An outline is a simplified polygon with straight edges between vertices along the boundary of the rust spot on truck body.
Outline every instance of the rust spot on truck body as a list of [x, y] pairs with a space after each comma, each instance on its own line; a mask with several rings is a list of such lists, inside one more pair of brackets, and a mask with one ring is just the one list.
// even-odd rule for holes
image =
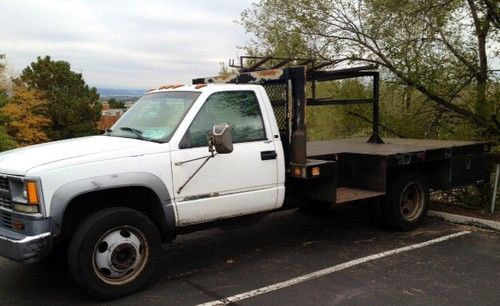
[[236, 73], [238, 74], [227, 74], [216, 76], [197, 79], [193, 80], [193, 84], [221, 83], [248, 84], [260, 84], [264, 83], [268, 81], [272, 81], [283, 80], [284, 76], [284, 70], [280, 69], [270, 69], [268, 70], [259, 71]]

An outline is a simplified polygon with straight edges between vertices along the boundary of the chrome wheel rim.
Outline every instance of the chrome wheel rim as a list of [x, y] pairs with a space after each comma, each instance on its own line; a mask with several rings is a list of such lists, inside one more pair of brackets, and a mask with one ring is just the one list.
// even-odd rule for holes
[[112, 229], [103, 234], [96, 244], [93, 253], [93, 265], [94, 271], [100, 279], [109, 284], [120, 285], [127, 283], [135, 279], [143, 270], [148, 260], [149, 250], [149, 246], [143, 232], [136, 228], [131, 226], [121, 226]]
[[421, 214], [424, 206], [424, 193], [422, 187], [415, 183], [410, 183], [404, 188], [401, 196], [400, 205], [400, 210], [403, 217], [408, 221], [413, 221], [418, 218]]

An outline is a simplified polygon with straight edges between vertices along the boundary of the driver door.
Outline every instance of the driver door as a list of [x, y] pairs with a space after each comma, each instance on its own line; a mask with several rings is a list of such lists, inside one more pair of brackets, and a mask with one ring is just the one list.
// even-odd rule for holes
[[[172, 152], [173, 181], [178, 218], [178, 225], [185, 225], [265, 211], [275, 209], [277, 202], [277, 189], [278, 169], [275, 147], [271, 132], [264, 122], [262, 109], [254, 91], [226, 91], [214, 93], [208, 97], [179, 144], [179, 150]], [[209, 155], [208, 148], [207, 134], [216, 123], [227, 123], [231, 128], [233, 139], [233, 152], [228, 154], [217, 154], [214, 158], [210, 158], [207, 162], [184, 188], [179, 192], [179, 188], [192, 176], [204, 161], [203, 159], [178, 165], [175, 163]]]

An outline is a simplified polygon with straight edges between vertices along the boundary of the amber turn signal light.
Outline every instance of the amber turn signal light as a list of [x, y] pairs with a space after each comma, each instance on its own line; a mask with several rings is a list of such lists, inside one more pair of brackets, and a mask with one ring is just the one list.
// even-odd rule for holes
[[36, 205], [39, 204], [39, 200], [36, 182], [34, 181], [28, 181], [26, 184], [27, 198], [28, 204]]
[[300, 167], [294, 167], [293, 171], [293, 175], [299, 177], [302, 175], [302, 171]]
[[319, 176], [320, 174], [320, 167], [313, 167], [311, 170], [312, 177], [313, 176]]

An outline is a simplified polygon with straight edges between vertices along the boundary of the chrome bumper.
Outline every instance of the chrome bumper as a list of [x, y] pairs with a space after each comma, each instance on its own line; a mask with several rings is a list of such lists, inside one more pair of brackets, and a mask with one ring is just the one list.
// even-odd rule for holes
[[47, 232], [32, 236], [22, 236], [17, 233], [9, 231], [4, 229], [0, 229], [0, 256], [22, 263], [30, 263], [38, 261], [48, 255], [51, 249], [51, 233]]

